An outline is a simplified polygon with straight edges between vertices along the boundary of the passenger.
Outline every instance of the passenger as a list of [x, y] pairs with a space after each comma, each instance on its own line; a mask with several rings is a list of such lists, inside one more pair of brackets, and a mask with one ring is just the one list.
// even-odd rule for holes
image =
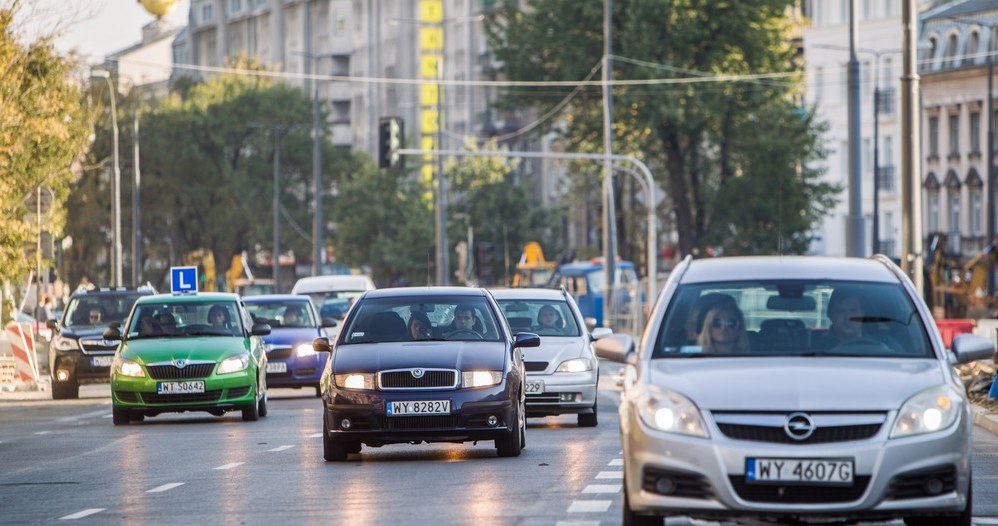
[[412, 313], [408, 323], [408, 330], [411, 338], [417, 340], [424, 340], [432, 337], [432, 325], [428, 317], [424, 312], [412, 312]]
[[158, 334], [160, 331], [158, 325], [154, 319], [153, 315], [146, 311], [140, 315], [138, 323], [138, 335], [142, 336], [146, 336]]
[[538, 310], [537, 321], [538, 321], [536, 329], [538, 330], [545, 331], [543, 330], [561, 332], [564, 325], [564, 321], [558, 309], [550, 305], [544, 305]]
[[749, 342], [742, 312], [734, 303], [724, 303], [710, 308], [705, 316], [702, 330], [697, 341], [705, 353], [728, 354], [745, 353], [749, 351]]
[[709, 293], [697, 298], [687, 317], [686, 327], [687, 341], [695, 344], [704, 328], [704, 319], [709, 309], [720, 304], [729, 304], [737, 307], [735, 300], [729, 295], [721, 293]]
[[287, 307], [284, 312], [282, 326], [302, 326], [304, 321], [304, 314], [300, 306], [294, 305]]

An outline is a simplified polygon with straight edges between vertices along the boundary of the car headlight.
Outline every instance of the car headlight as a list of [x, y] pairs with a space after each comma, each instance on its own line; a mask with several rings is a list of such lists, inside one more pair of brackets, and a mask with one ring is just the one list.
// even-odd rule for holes
[[947, 428], [955, 422], [963, 407], [963, 400], [953, 389], [946, 385], [942, 385], [921, 392], [908, 399], [902, 406], [889, 438], [896, 438], [934, 432]]
[[68, 351], [75, 350], [79, 349], [79, 344], [77, 339], [69, 338], [58, 336], [53, 340], [53, 345], [57, 351]]
[[310, 343], [303, 343], [296, 347], [295, 351], [298, 357], [305, 357], [317, 354]]
[[375, 376], [373, 373], [351, 373], [349, 374], [338, 374], [334, 375], [335, 385], [340, 388], [353, 389], [374, 390]]
[[123, 376], [141, 378], [146, 376], [140, 364], [134, 361], [126, 359], [119, 359], [116, 365], [117, 372]]
[[462, 386], [465, 388], [473, 388], [490, 386], [498, 384], [502, 379], [502, 371], [466, 371], [462, 373]]
[[234, 356], [225, 359], [220, 363], [215, 374], [227, 374], [242, 371], [248, 368], [249, 364], [249, 354], [242, 354]]
[[699, 410], [691, 400], [680, 394], [666, 389], [658, 389], [644, 391], [636, 399], [638, 413], [642, 421], [648, 426], [661, 431], [708, 438], [709, 434]]
[[578, 358], [567, 360], [561, 363], [555, 372], [568, 372], [573, 373], [591, 371], [592, 369], [592, 362], [587, 358]]

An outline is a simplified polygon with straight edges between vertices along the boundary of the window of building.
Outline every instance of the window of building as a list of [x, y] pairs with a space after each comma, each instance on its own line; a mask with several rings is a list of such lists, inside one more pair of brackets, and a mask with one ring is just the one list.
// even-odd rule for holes
[[938, 117], [932, 115], [928, 120], [928, 154], [931, 156], [938, 156], [939, 152], [939, 148]]
[[931, 69], [932, 65], [932, 61], [936, 58], [937, 53], [938, 43], [937, 39], [933, 36], [928, 39], [928, 45], [924, 52], [924, 60], [927, 62], [926, 69]]
[[884, 142], [883, 149], [880, 153], [879, 160], [882, 166], [893, 166], [893, 153], [894, 151], [893, 138], [890, 134], [884, 137]]
[[887, 17], [893, 16], [898, 14], [897, 9], [899, 3], [894, 0], [883, 0], [883, 4], [884, 14]]
[[957, 233], [960, 231], [959, 226], [960, 196], [960, 191], [958, 187], [949, 189], [950, 194], [949, 197], [950, 204], [949, 209], [949, 231], [952, 233]]
[[889, 89], [894, 84], [893, 67], [893, 63], [891, 57], [884, 57], [881, 71], [882, 75], [880, 82], [881, 89], [887, 88]]
[[229, 0], [229, 13], [232, 14], [239, 13], [242, 9], [242, 0]]
[[949, 153], [959, 155], [959, 116], [956, 112], [949, 115], [948, 121], [949, 127], [947, 131], [949, 135]]
[[971, 235], [978, 236], [982, 234], [982, 199], [983, 197], [980, 188], [973, 188], [971, 191], [971, 218]]
[[874, 18], [873, 8], [874, 8], [873, 2], [869, 1], [865, 1], [867, 2], [862, 2], [863, 11], [861, 20], [869, 20]]
[[954, 33], [949, 36], [947, 40], [947, 44], [945, 49], [944, 60], [945, 60], [944, 65], [947, 67], [956, 67], [957, 63], [958, 35]]
[[872, 148], [870, 139], [863, 139], [862, 146], [862, 161], [863, 173], [867, 174], [872, 171]]
[[862, 86], [862, 100], [869, 100], [872, 95], [872, 89], [875, 79], [869, 74], [865, 74], [862, 72], [872, 72], [873, 70], [869, 61], [864, 61], [861, 65], [860, 75]]
[[820, 101], [822, 97], [824, 89], [824, 67], [817, 67], [815, 70], [814, 84], [814, 88], [815, 100]]
[[201, 22], [208, 22], [213, 20], [213, 5], [209, 3], [205, 3], [207, 4], [202, 4], [201, 9]]
[[980, 38], [977, 30], [970, 33], [966, 46], [963, 59], [963, 63], [968, 65], [977, 61], [977, 53], [979, 53], [979, 42]]
[[930, 190], [928, 194], [928, 230], [930, 233], [939, 232], [939, 221], [940, 207], [939, 190]]
[[970, 123], [970, 131], [969, 129], [970, 142], [969, 147], [970, 153], [980, 153], [980, 112], [972, 112], [969, 119]]

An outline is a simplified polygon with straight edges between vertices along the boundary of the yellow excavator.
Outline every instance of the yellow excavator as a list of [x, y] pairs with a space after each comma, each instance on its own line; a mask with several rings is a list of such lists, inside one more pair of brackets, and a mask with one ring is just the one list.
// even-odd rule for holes
[[531, 241], [525, 244], [519, 261], [516, 266], [516, 273], [513, 278], [512, 287], [545, 287], [550, 277], [557, 265], [555, 261], [549, 261], [545, 260], [541, 245], [535, 241]]
[[931, 288], [931, 307], [935, 318], [992, 318], [998, 308], [998, 297], [987, 295], [987, 281], [988, 273], [998, 262], [998, 252], [993, 241], [977, 254], [963, 264], [944, 253], [946, 238], [944, 234], [937, 233], [930, 236], [927, 266], [929, 281]]

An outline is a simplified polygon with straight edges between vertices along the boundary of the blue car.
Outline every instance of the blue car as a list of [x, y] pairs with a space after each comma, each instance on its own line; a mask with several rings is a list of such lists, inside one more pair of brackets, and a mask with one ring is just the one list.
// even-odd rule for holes
[[312, 347], [313, 340], [319, 337], [329, 337], [326, 329], [337, 325], [337, 320], [320, 318], [309, 297], [300, 295], [260, 295], [244, 298], [244, 302], [255, 323], [268, 323], [271, 327], [271, 333], [263, 337], [267, 354], [267, 386], [272, 387], [313, 387], [319, 396], [319, 381], [329, 353], [316, 353]]
[[[606, 287], [605, 273], [602, 260], [597, 259], [587, 262], [575, 262], [559, 265], [547, 285], [552, 288], [564, 287], [575, 299], [584, 318], [595, 320], [595, 327], [604, 327], [603, 312], [604, 294]], [[619, 317], [632, 309], [632, 302], [643, 302], [643, 297], [637, 289], [640, 283], [633, 263], [629, 261], [618, 261], [616, 265], [617, 273], [617, 286], [614, 305], [615, 317]]]

